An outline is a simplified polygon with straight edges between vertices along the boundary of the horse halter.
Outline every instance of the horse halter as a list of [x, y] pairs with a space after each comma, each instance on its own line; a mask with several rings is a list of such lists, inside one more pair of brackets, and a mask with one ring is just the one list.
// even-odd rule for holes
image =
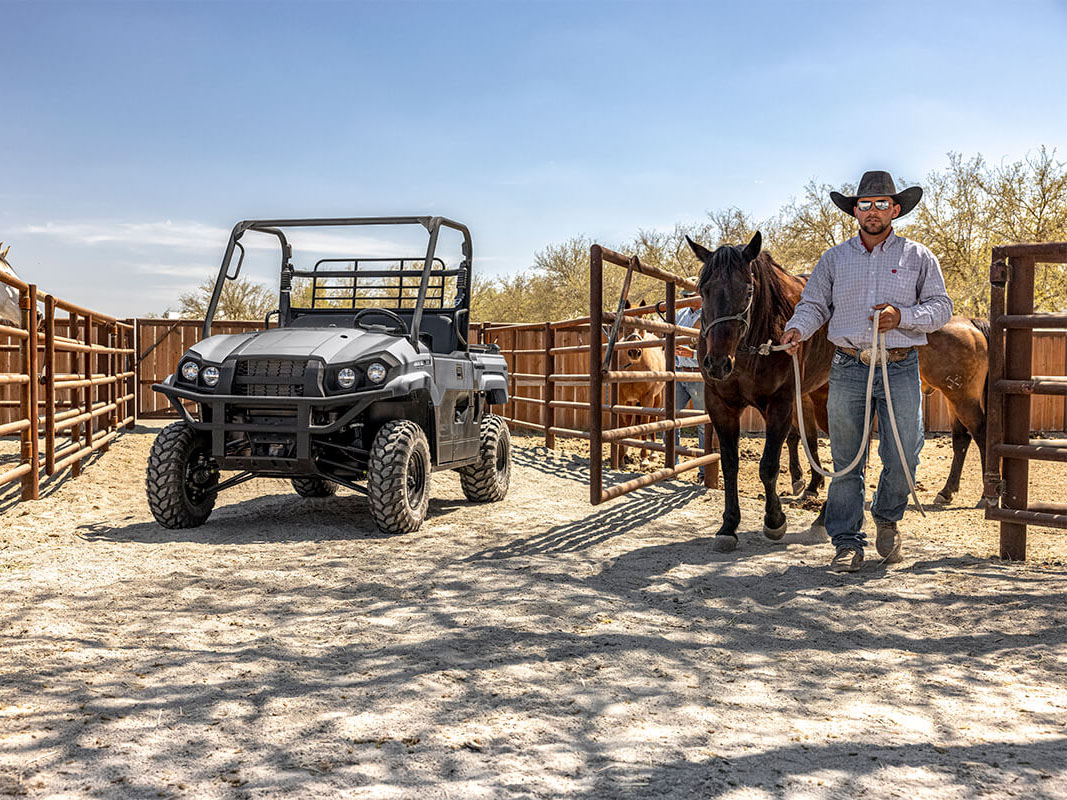
[[702, 322], [701, 333], [701, 339], [705, 338], [709, 333], [711, 328], [720, 323], [732, 321], [737, 321], [741, 323], [742, 328], [739, 336], [739, 340], [743, 340], [750, 327], [751, 314], [754, 296], [755, 285], [753, 281], [748, 283], [747, 300], [744, 310], [739, 313], [731, 315], [718, 317], [705, 325]]

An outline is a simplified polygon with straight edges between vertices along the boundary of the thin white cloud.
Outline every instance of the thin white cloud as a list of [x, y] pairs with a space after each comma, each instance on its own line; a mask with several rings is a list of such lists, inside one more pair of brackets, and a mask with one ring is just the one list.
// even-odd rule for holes
[[194, 249], [218, 249], [224, 246], [229, 234], [229, 230], [194, 222], [163, 222], [122, 223], [108, 222], [73, 223], [51, 222], [41, 225], [26, 225], [19, 232], [26, 234], [52, 237], [66, 242], [83, 245], [117, 244], [130, 246], [145, 245], [189, 248]]
[[195, 278], [216, 277], [218, 270], [218, 265], [206, 266], [202, 264], [164, 264], [138, 263], [132, 265], [132, 269], [138, 272], [153, 275]]
[[[24, 226], [16, 231], [26, 235], [50, 237], [68, 243], [82, 246], [161, 247], [222, 253], [231, 230], [192, 221], [167, 221], [151, 222], [54, 222]], [[424, 253], [426, 234], [422, 229], [414, 226], [397, 227], [397, 240], [355, 233], [351, 229], [295, 228], [285, 230], [296, 254], [348, 256], [388, 256], [393, 255], [416, 256]], [[277, 250], [277, 239], [269, 235], [247, 235], [241, 240], [246, 248], [257, 250]]]

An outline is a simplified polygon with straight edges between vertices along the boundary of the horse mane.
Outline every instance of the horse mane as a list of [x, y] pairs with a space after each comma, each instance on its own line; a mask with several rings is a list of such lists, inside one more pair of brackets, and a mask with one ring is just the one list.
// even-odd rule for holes
[[[750, 326], [743, 343], [748, 346], [757, 346], [771, 339], [778, 340], [784, 332], [784, 324], [792, 315], [796, 300], [790, 297], [789, 288], [790, 275], [773, 258], [768, 252], [762, 251], [751, 264], [754, 278], [754, 291]], [[699, 284], [704, 285], [707, 281], [725, 277], [728, 273], [747, 268], [739, 247], [725, 245], [716, 249], [702, 267]]]

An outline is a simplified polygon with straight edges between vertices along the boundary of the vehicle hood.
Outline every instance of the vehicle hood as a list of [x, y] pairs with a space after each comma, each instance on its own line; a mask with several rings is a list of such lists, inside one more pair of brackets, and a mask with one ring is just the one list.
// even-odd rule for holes
[[345, 363], [389, 352], [400, 362], [408, 361], [416, 355], [409, 340], [400, 336], [352, 329], [324, 328], [282, 328], [241, 334], [229, 334], [212, 336], [192, 346], [188, 352], [207, 363], [220, 364], [228, 358], [297, 358], [320, 359], [326, 364]]

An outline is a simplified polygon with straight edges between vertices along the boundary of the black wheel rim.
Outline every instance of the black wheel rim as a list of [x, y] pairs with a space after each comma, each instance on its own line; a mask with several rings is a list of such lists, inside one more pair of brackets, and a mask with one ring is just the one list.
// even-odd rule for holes
[[497, 440], [496, 455], [496, 470], [499, 475], [505, 471], [507, 464], [507, 449], [502, 439]]
[[411, 508], [416, 508], [420, 505], [426, 484], [426, 464], [422, 453], [417, 449], [412, 451], [409, 458], [405, 485], [406, 497], [408, 504]]

